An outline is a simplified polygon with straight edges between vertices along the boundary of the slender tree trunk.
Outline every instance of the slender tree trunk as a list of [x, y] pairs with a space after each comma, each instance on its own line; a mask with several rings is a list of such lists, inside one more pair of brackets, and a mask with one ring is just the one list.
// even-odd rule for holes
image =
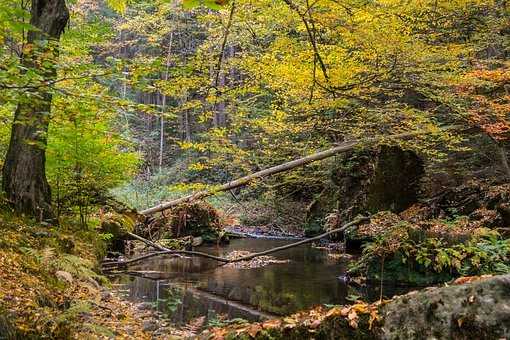
[[[214, 127], [218, 128], [226, 126], [225, 107], [226, 106], [224, 101], [220, 98], [220, 102], [217, 103], [213, 121]], [[218, 82], [217, 86], [220, 92], [224, 89], [225, 85], [225, 75], [222, 71], [221, 73], [218, 77]]]
[[[181, 112], [179, 124], [180, 125], [179, 130], [181, 136], [181, 140], [185, 141], [189, 141], [188, 142], [192, 140], [191, 121], [190, 114], [188, 109], [186, 109], [182, 112]], [[188, 94], [186, 93], [180, 100], [180, 104], [183, 105], [188, 99]]]
[[184, 114], [185, 116], [185, 140], [189, 142], [192, 140], [191, 134], [192, 135], [191, 129], [191, 125], [190, 116], [189, 110], [186, 110]]
[[[10, 141], [3, 170], [2, 188], [17, 212], [32, 215], [40, 220], [53, 217], [51, 209], [51, 195], [45, 172], [45, 150], [47, 142], [47, 134], [50, 117], [52, 94], [48, 88], [42, 87], [35, 90], [27, 90], [20, 98], [14, 117]], [[69, 19], [69, 13], [64, 0], [32, 0], [30, 24], [37, 29], [28, 31], [27, 46], [22, 61], [23, 66], [37, 72], [47, 81], [55, 80], [56, 74], [55, 64], [58, 57], [58, 41]], [[51, 67], [46, 66], [50, 60]]]
[[[162, 98], [162, 111], [160, 119], [160, 139], [159, 162], [159, 171], [161, 171], [163, 163], [164, 145], [164, 124], [165, 126], [164, 114], [166, 110], [166, 94], [163, 93]], [[165, 82], [168, 81], [170, 62], [171, 52], [173, 41], [173, 31], [170, 34], [170, 39], [168, 47], [166, 62], [166, 67], [164, 77]]]

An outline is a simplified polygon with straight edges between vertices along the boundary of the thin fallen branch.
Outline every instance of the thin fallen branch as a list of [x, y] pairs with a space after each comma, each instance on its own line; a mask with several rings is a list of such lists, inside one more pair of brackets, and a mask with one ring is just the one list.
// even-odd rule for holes
[[127, 232], [128, 235], [152, 247], [161, 251], [171, 251], [171, 249], [164, 247], [154, 242], [149, 240], [130, 232]]
[[201, 252], [194, 251], [180, 250], [165, 250], [167, 251], [162, 251], [151, 253], [134, 258], [129, 260], [117, 262], [105, 262], [102, 264], [103, 266], [114, 265], [125, 266], [153, 257], [163, 255], [186, 255], [202, 257], [207, 258], [221, 262], [227, 263], [231, 260], [228, 259]]
[[368, 217], [359, 217], [352, 221], [343, 225], [342, 227], [335, 229], [329, 231], [314, 237], [305, 239], [297, 242], [282, 246], [273, 248], [268, 250], [256, 253], [251, 254], [246, 256], [235, 259], [229, 260], [228, 264], [231, 263], [250, 260], [256, 257], [266, 255], [283, 250], [291, 248], [304, 244], [310, 243], [314, 241], [319, 240], [328, 236], [334, 234], [345, 231], [348, 228], [354, 225], [356, 225], [362, 222], [367, 221], [371, 218]]
[[[432, 134], [434, 131], [429, 130], [417, 130], [419, 131], [408, 132], [386, 136], [368, 138], [366, 139], [349, 141], [327, 150], [323, 151], [298, 159], [285, 163], [262, 170], [211, 189], [197, 192], [174, 200], [162, 203], [154, 207], [139, 212], [144, 215], [150, 215], [173, 207], [183, 203], [189, 202], [211, 196], [219, 192], [225, 191], [247, 185], [255, 180], [292, 169], [304, 165], [331, 157], [339, 153], [349, 151], [362, 144], [374, 144], [383, 140], [403, 139], [421, 135]], [[440, 131], [459, 129], [459, 126], [448, 126], [440, 129]]]
[[[140, 236], [130, 232], [126, 232], [127, 234], [133, 238], [138, 240], [148, 245], [149, 246], [164, 252], [173, 251], [170, 249], [162, 246], [154, 242], [144, 238]], [[108, 270], [109, 270], [113, 269], [119, 265], [122, 265], [127, 263], [127, 261], [109, 261], [107, 262], [103, 262], [102, 265], [103, 269]], [[180, 257], [181, 256], [177, 254], [173, 255], [176, 257]]]
[[369, 217], [360, 217], [350, 222], [345, 224], [341, 227], [324, 233], [317, 236], [286, 245], [241, 257], [232, 259], [216, 256], [202, 252], [181, 250], [167, 250], [148, 254], [128, 260], [120, 262], [111, 262], [103, 263], [103, 265], [110, 265], [117, 264], [120, 266], [126, 266], [152, 257], [171, 254], [176, 254], [196, 256], [207, 258], [220, 262], [224, 264], [233, 263], [250, 260], [257, 257], [270, 254], [291, 248], [318, 240], [333, 234], [345, 231], [347, 228], [365, 221], [369, 220]]

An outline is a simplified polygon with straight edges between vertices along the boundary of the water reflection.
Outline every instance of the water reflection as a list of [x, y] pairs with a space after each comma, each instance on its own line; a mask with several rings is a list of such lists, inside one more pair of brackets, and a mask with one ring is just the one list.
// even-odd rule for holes
[[[124, 276], [118, 279], [127, 290], [128, 297], [132, 299], [154, 302], [156, 307], [166, 313], [176, 322], [186, 322], [194, 317], [203, 316], [210, 318], [219, 313], [225, 314], [230, 318], [239, 317], [250, 320], [256, 320], [273, 316], [289, 314], [319, 304], [347, 304], [346, 296], [358, 294], [376, 300], [379, 296], [378, 287], [367, 287], [355, 290], [336, 278], [346, 272], [346, 261], [330, 258], [325, 251], [312, 248], [308, 245], [303, 245], [273, 254], [277, 259], [291, 259], [289, 263], [269, 265], [261, 268], [241, 269], [219, 266], [215, 261], [198, 257], [178, 259], [165, 257], [154, 258], [133, 269], [140, 271], [157, 271], [152, 274], [156, 279], [151, 279], [129, 276]], [[200, 247], [200, 251], [222, 256], [234, 250], [245, 250], [256, 252], [287, 244], [289, 240], [247, 239], [238, 239], [223, 247]], [[390, 287], [384, 291], [391, 296], [394, 292], [394, 288]]]

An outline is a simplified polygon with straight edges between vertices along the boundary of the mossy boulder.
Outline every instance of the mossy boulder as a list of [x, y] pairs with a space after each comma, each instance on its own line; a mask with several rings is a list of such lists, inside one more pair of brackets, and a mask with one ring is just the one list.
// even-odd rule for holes
[[367, 151], [361, 151], [357, 150], [344, 154], [331, 170], [331, 186], [325, 185], [325, 187], [308, 206], [306, 226], [310, 235], [319, 233], [327, 223], [327, 216], [337, 215], [338, 226], [351, 220], [358, 214], [374, 213], [385, 210], [399, 213], [417, 202], [420, 191], [420, 183], [424, 173], [423, 161], [415, 152], [403, 149], [397, 146], [389, 146], [383, 145], [376, 149]]
[[110, 211], [103, 215], [102, 221], [100, 227], [102, 233], [109, 234], [111, 235], [108, 242], [108, 248], [112, 251], [123, 253], [126, 251], [125, 241], [130, 239], [128, 232], [133, 232], [137, 223], [136, 216], [129, 214], [121, 213], [113, 211]]
[[204, 242], [213, 242], [225, 239], [225, 234], [223, 230], [223, 226], [222, 219], [218, 211], [212, 206], [206, 202], [198, 201], [197, 202], [185, 203], [168, 210], [158, 217], [153, 219], [147, 224], [141, 227], [139, 232], [142, 236], [154, 239], [173, 239], [188, 236], [197, 237], [201, 237]]
[[110, 212], [105, 215], [103, 220], [101, 223], [101, 228], [102, 232], [112, 234], [116, 238], [121, 238], [126, 236], [128, 232], [133, 232], [137, 221], [130, 216], [125, 214], [114, 212]]
[[389, 210], [395, 212], [401, 212], [417, 202], [420, 186], [420, 181], [424, 174], [423, 162], [415, 152], [402, 149], [396, 146], [382, 146], [379, 150], [373, 177], [370, 181], [367, 193], [366, 210], [372, 213], [384, 210]]
[[510, 337], [510, 275], [503, 275], [462, 285], [454, 285], [449, 287], [428, 289], [395, 298], [389, 303], [384, 306], [381, 314], [383, 322], [379, 336], [382, 339], [501, 339]]
[[418, 201], [420, 182], [424, 174], [423, 161], [415, 152], [403, 149], [397, 146], [390, 146], [382, 145], [377, 149], [369, 152], [365, 151], [356, 151], [345, 155], [332, 174], [332, 180], [338, 187], [339, 209], [348, 213], [347, 219], [352, 218], [355, 214], [366, 212], [374, 213], [379, 211], [386, 210], [399, 213]]

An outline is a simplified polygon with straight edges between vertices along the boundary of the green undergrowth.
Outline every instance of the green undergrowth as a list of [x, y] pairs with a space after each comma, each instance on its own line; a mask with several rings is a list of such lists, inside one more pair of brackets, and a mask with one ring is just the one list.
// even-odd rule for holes
[[[84, 226], [80, 222], [71, 219], [63, 220], [58, 224], [38, 223], [31, 220], [0, 211], [0, 224], [2, 231], [0, 235], [0, 249], [13, 251], [23, 255], [35, 263], [43, 261], [48, 266], [53, 269], [57, 269], [75, 271], [75, 273], [86, 272], [87, 276], [106, 252], [106, 243], [107, 235], [99, 233], [97, 228]], [[62, 264], [52, 265], [51, 259], [58, 259]]]
[[369, 280], [384, 281], [417, 285], [428, 285], [441, 282], [445, 282], [457, 277], [491, 274], [503, 274], [510, 273], [510, 239], [505, 239], [496, 231], [484, 228], [476, 229], [467, 240], [454, 242], [446, 237], [431, 237], [411, 224], [401, 223], [376, 236], [371, 242], [365, 244], [361, 258], [351, 266], [350, 273], [357, 276], [364, 276]]

